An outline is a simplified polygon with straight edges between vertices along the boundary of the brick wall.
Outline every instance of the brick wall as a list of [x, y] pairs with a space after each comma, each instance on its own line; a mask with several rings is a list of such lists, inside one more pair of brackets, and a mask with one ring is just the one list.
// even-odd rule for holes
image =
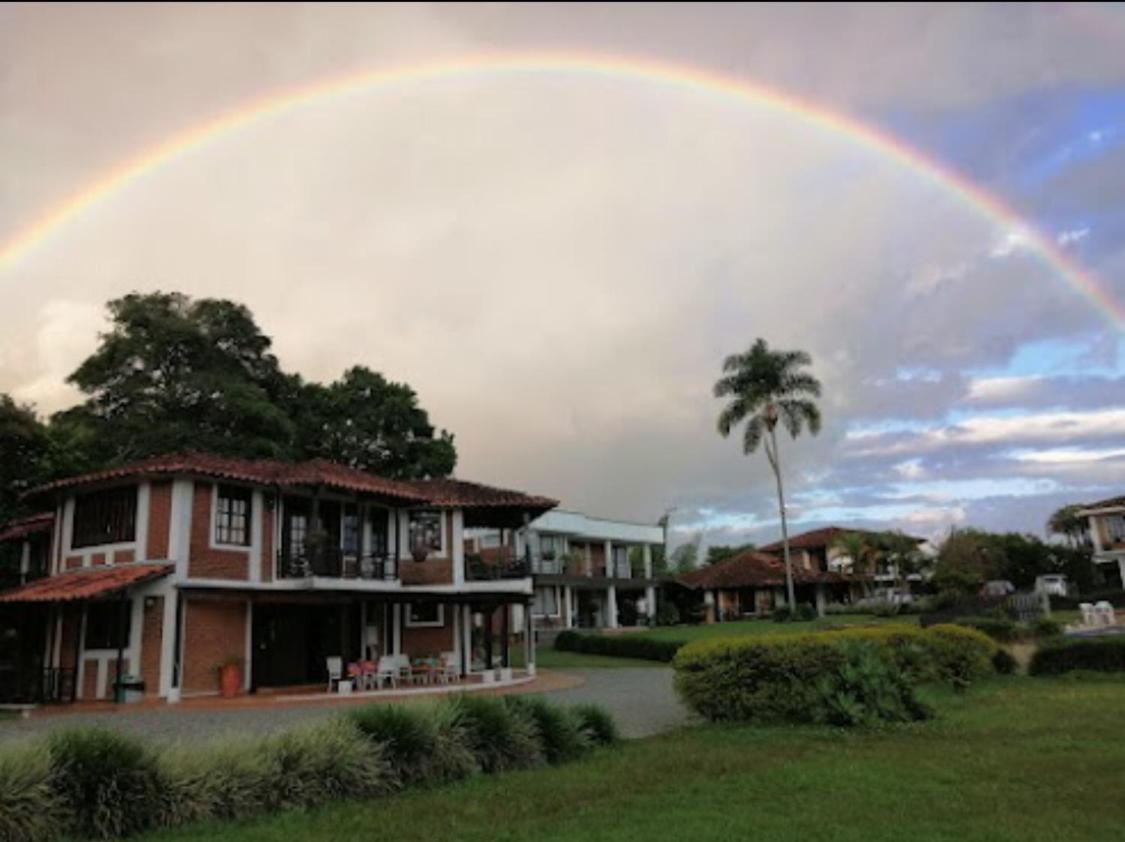
[[444, 559], [429, 559], [423, 562], [416, 562], [411, 558], [406, 558], [400, 562], [400, 574], [403, 585], [442, 584], [452, 583], [452, 561]]
[[412, 657], [435, 654], [453, 650], [453, 629], [451, 623], [451, 606], [445, 606], [446, 622], [445, 627], [421, 628], [403, 627], [402, 632], [402, 651]]
[[183, 652], [184, 659], [182, 688], [185, 693], [218, 692], [217, 666], [231, 658], [245, 658], [245, 642], [247, 613], [245, 601], [190, 600], [185, 601]]
[[122, 564], [135, 561], [135, 550], [121, 550], [113, 553], [113, 564]]
[[168, 559], [172, 497], [172, 482], [165, 480], [151, 482], [150, 505], [147, 542], [147, 554], [149, 559], [158, 560]]
[[211, 521], [212, 487], [210, 483], [196, 481], [194, 485], [188, 576], [197, 578], [248, 580], [249, 548], [243, 550], [211, 549]]
[[75, 666], [75, 646], [81, 622], [81, 616], [80, 611], [68, 611], [64, 616], [62, 624], [59, 667], [69, 669]]
[[146, 695], [157, 695], [159, 691], [159, 681], [163, 632], [164, 596], [153, 597], [153, 605], [144, 605], [141, 647], [141, 677], [145, 684]]
[[98, 674], [98, 661], [95, 659], [85, 659], [83, 666], [84, 668], [81, 695], [82, 700], [92, 700], [98, 698], [97, 676]]
[[96, 566], [104, 565], [106, 562], [106, 553], [92, 553], [90, 561], [91, 565]]

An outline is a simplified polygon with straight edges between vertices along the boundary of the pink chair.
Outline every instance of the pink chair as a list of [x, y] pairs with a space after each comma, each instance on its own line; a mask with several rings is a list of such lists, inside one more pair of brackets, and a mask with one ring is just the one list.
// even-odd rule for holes
[[352, 685], [354, 689], [360, 689], [363, 684], [363, 677], [361, 668], [359, 664], [355, 662], [349, 662], [346, 669], [347, 678], [352, 681]]
[[375, 689], [377, 682], [377, 667], [375, 662], [370, 660], [365, 660], [360, 662], [360, 667], [362, 675], [364, 689]]

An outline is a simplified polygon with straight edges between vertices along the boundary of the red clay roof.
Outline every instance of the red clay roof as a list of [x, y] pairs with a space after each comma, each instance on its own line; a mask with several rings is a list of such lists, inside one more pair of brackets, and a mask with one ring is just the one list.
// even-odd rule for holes
[[[791, 549], [811, 549], [830, 546], [836, 538], [843, 534], [858, 533], [864, 535], [876, 535], [880, 533], [871, 530], [830, 526], [813, 530], [790, 537], [789, 544]], [[775, 553], [783, 551], [783, 545], [780, 540], [757, 548], [759, 552]], [[923, 543], [925, 539], [913, 538], [918, 543]]]
[[407, 484], [418, 493], [424, 496], [433, 505], [441, 507], [480, 508], [505, 508], [514, 507], [530, 510], [547, 510], [558, 506], [558, 501], [546, 497], [531, 495], [518, 491], [484, 485], [469, 481], [454, 479], [432, 479], [412, 481]]
[[1102, 509], [1107, 508], [1125, 507], [1125, 496], [1120, 496], [1087, 504], [1083, 504], [1080, 508], [1081, 511]]
[[0, 603], [45, 602], [64, 602], [90, 599], [107, 595], [118, 590], [166, 575], [173, 571], [173, 565], [160, 563], [133, 564], [102, 566], [67, 572], [47, 578], [37, 580], [0, 594]]
[[[680, 582], [692, 588], [712, 590], [745, 587], [781, 586], [785, 584], [785, 570], [783, 562], [771, 554], [751, 550], [740, 553], [706, 567], [679, 576]], [[795, 584], [808, 584], [822, 582], [841, 582], [848, 581], [847, 577], [835, 572], [820, 572], [793, 565], [793, 577]]]
[[36, 532], [48, 531], [52, 528], [54, 521], [54, 512], [44, 512], [13, 520], [0, 526], [0, 542], [15, 540]]
[[426, 499], [406, 483], [383, 478], [323, 459], [294, 463], [271, 459], [251, 460], [197, 453], [181, 453], [161, 456], [56, 481], [34, 489], [26, 496], [39, 496], [55, 490], [99, 483], [111, 480], [154, 475], [191, 474], [268, 485], [322, 485], [349, 491], [370, 493], [397, 499], [410, 503], [426, 503]]

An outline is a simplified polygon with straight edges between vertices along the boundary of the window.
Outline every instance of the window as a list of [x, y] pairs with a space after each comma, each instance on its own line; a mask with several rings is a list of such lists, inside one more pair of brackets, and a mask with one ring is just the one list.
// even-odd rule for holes
[[551, 561], [557, 559], [562, 553], [562, 537], [554, 535], [540, 535], [540, 555], [543, 560]]
[[498, 548], [500, 545], [500, 537], [499, 533], [490, 531], [481, 535], [479, 540], [481, 549], [487, 549]]
[[290, 555], [294, 558], [300, 558], [305, 556], [306, 548], [306, 540], [308, 532], [308, 516], [294, 513], [289, 516], [289, 523], [288, 538]]
[[428, 553], [440, 553], [442, 549], [442, 513], [437, 511], [415, 511], [410, 513], [408, 535], [410, 552], [414, 552], [415, 548], [424, 547]]
[[409, 605], [406, 626], [411, 627], [440, 627], [444, 625], [444, 616], [443, 605], [439, 603], [417, 603]]
[[135, 541], [135, 528], [137, 497], [136, 486], [78, 495], [75, 499], [71, 547], [76, 548]]
[[1107, 540], [1111, 544], [1125, 543], [1125, 516], [1121, 515], [1111, 515], [1105, 517], [1104, 521]]
[[220, 544], [246, 546], [250, 545], [251, 501], [251, 490], [226, 486], [219, 486], [217, 493], [215, 524], [215, 543]]
[[536, 588], [534, 594], [532, 608], [532, 614], [539, 616], [554, 616], [559, 613], [557, 595], [557, 589], [553, 588]]
[[[85, 649], [115, 649], [129, 647], [129, 631], [131, 615], [131, 601], [126, 600], [123, 606], [119, 601], [93, 602], [87, 607], [84, 643]], [[122, 624], [122, 613], [124, 613], [125, 620]]]
[[357, 555], [359, 551], [359, 515], [354, 511], [346, 511], [343, 517], [342, 524], [342, 548], [345, 555]]

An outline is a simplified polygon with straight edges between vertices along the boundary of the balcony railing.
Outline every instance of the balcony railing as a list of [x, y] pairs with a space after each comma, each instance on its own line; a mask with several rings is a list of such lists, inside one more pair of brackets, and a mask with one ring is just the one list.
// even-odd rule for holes
[[398, 575], [398, 559], [389, 554], [367, 554], [360, 556], [354, 553], [348, 553], [340, 548], [308, 549], [299, 552], [283, 551], [278, 552], [277, 567], [278, 578], [307, 578], [312, 576], [330, 578], [379, 581], [396, 579]]
[[531, 575], [531, 566], [525, 557], [509, 557], [502, 559], [485, 561], [479, 558], [466, 559], [466, 580], [473, 581], [505, 580], [525, 578]]

